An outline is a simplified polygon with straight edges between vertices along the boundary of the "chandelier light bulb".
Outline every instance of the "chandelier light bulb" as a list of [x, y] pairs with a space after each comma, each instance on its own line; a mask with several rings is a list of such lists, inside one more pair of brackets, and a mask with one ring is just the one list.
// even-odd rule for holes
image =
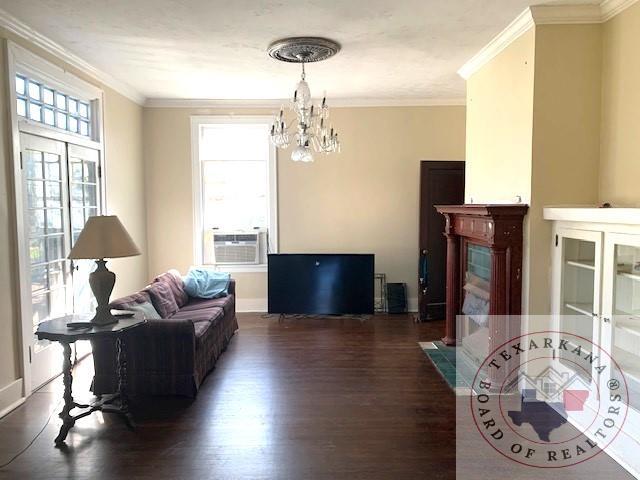
[[309, 163], [314, 161], [313, 156], [310, 148], [305, 146], [297, 146], [293, 151], [291, 155], [291, 159], [295, 162], [300, 162]]

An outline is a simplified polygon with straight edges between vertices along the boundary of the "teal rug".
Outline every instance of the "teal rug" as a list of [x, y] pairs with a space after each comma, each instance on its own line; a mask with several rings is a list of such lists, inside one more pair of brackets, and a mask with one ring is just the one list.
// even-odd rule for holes
[[475, 373], [472, 365], [468, 362], [457, 358], [456, 353], [456, 347], [445, 346], [440, 340], [433, 342], [418, 342], [424, 352], [446, 382], [456, 395], [469, 395], [471, 392], [471, 386]]

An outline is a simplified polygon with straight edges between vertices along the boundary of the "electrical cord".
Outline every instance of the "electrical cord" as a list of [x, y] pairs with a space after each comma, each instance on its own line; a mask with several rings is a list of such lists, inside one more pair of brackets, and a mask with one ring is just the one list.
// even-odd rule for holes
[[1, 465], [0, 466], [0, 470], [10, 465], [14, 461], [18, 458], [30, 448], [40, 436], [44, 431], [50, 422], [54, 414], [57, 410], [61, 403], [59, 400], [56, 405], [51, 411], [45, 423], [41, 429], [33, 439], [20, 451], [16, 454], [7, 462]]
[[347, 319], [352, 319], [364, 321], [371, 319], [371, 315], [357, 315], [345, 314], [333, 315], [311, 314], [266, 314], [262, 314], [260, 318], [268, 319], [276, 317], [283, 319], [324, 319], [328, 318]]

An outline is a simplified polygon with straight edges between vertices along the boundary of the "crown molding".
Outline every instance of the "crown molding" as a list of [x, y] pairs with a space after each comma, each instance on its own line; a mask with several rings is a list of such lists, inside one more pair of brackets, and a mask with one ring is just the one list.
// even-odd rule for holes
[[605, 22], [637, 2], [639, 0], [605, 0], [598, 4], [558, 5], [541, 5], [528, 7], [520, 14], [501, 32], [458, 70], [458, 74], [466, 80], [531, 28], [535, 25], [584, 24], [596, 24]]
[[144, 105], [146, 97], [129, 85], [98, 69], [49, 38], [36, 31], [12, 15], [0, 8], [0, 27], [12, 33], [49, 53], [73, 67], [89, 75], [98, 81], [140, 105]]
[[637, 2], [639, 0], [605, 0], [601, 2], [600, 6], [602, 13], [602, 21], [607, 21], [623, 11]]
[[[150, 108], [166, 108], [241, 109], [277, 109], [289, 103], [289, 99], [258, 99], [254, 100], [204, 99], [148, 98], [143, 106]], [[345, 107], [409, 107], [432, 106], [466, 106], [466, 98], [434, 98], [430, 99], [394, 98], [383, 99], [365, 98], [343, 99], [339, 98], [328, 102], [330, 107], [340, 108]]]
[[522, 12], [501, 32], [496, 36], [484, 47], [460, 68], [457, 73], [466, 80], [474, 73], [505, 49], [512, 43], [529, 30], [534, 24], [531, 8], [527, 8]]
[[580, 4], [576, 5], [539, 5], [529, 7], [535, 25], [577, 24], [585, 24], [600, 23], [602, 20], [601, 6], [596, 4]]

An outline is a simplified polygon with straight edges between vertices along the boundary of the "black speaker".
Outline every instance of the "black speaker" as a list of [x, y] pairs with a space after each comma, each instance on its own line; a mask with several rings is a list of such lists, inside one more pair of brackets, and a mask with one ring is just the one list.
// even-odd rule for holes
[[387, 303], [388, 307], [388, 313], [394, 314], [407, 313], [407, 308], [406, 283], [387, 283], [386, 286]]

